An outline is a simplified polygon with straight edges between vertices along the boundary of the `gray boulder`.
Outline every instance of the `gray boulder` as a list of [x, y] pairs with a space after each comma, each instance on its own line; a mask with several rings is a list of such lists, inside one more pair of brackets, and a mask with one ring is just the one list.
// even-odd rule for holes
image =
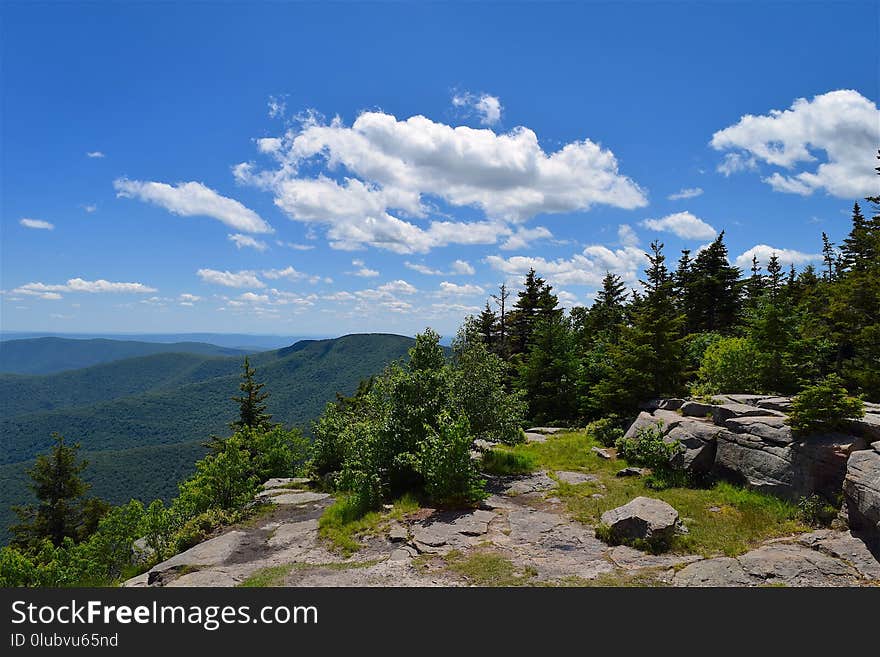
[[843, 487], [850, 528], [864, 539], [875, 552], [880, 553], [880, 442], [874, 442], [870, 449], [853, 452], [849, 457]]
[[705, 474], [711, 471], [715, 461], [717, 446], [716, 436], [722, 429], [704, 421], [691, 420], [682, 423], [668, 432], [664, 438], [664, 442], [670, 443], [677, 442], [681, 445], [681, 450], [673, 457], [671, 465], [676, 468], [695, 474]]
[[785, 422], [785, 418], [778, 416], [748, 416], [727, 419], [724, 423], [725, 428], [735, 433], [742, 434], [751, 434], [774, 444], [785, 446], [791, 444], [794, 440], [791, 428]]
[[784, 412], [788, 412], [790, 409], [792, 401], [790, 397], [770, 397], [764, 399], [758, 400], [755, 405], [761, 408]]
[[691, 417], [699, 417], [704, 418], [711, 414], [714, 407], [714, 405], [695, 401], [686, 401], [680, 408], [683, 415]]
[[659, 425], [662, 423], [650, 413], [643, 411], [642, 410], [624, 434], [624, 438], [629, 439], [635, 437], [639, 430], [645, 427], [653, 425]]
[[605, 512], [601, 517], [601, 522], [609, 528], [611, 538], [616, 542], [626, 543], [638, 540], [643, 540], [652, 543], [666, 543], [672, 539], [679, 525], [679, 514], [674, 508], [662, 500], [639, 496], [627, 504]]
[[720, 426], [724, 426], [725, 421], [734, 418], [739, 418], [757, 416], [772, 416], [783, 417], [783, 414], [772, 410], [758, 408], [754, 406], [738, 403], [728, 403], [715, 406], [711, 410], [714, 423]]
[[864, 445], [862, 439], [842, 434], [812, 435], [795, 441], [789, 430], [776, 419], [758, 418], [752, 423], [749, 418], [734, 418], [725, 423], [736, 431], [726, 429], [717, 433], [717, 446], [714, 470], [717, 474], [746, 484], [750, 487], [791, 500], [796, 500], [803, 496], [818, 494], [830, 499], [840, 493], [846, 472], [846, 460], [853, 451], [861, 449]]
[[864, 417], [859, 419], [851, 419], [846, 421], [846, 430], [865, 439], [869, 443], [876, 441], [880, 441], [880, 414], [866, 413]]

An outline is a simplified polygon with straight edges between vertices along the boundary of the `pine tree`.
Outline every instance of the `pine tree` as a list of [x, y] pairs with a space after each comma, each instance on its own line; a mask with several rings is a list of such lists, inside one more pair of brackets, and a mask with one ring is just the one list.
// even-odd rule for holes
[[676, 307], [673, 282], [665, 264], [665, 257], [662, 253], [663, 244], [655, 240], [651, 245], [652, 253], [648, 255], [649, 265], [643, 285], [645, 292], [633, 314], [631, 326], [623, 326], [619, 343], [610, 347], [607, 363], [603, 375], [591, 391], [595, 404], [601, 412], [622, 415], [632, 413], [640, 402], [652, 397], [677, 395], [683, 387], [684, 362], [681, 332], [684, 319]]
[[823, 273], [823, 278], [828, 281], [834, 280], [836, 254], [833, 242], [831, 242], [826, 233], [823, 230], [822, 234], [823, 250], [822, 248], [823, 257], [823, 261], [825, 269]]
[[508, 317], [506, 306], [510, 293], [507, 289], [506, 284], [502, 283], [499, 287], [499, 293], [491, 296], [499, 308], [498, 321], [498, 344], [495, 352], [504, 359], [508, 354], [508, 327], [507, 323]]
[[88, 503], [85, 496], [90, 487], [80, 476], [87, 466], [87, 462], [78, 458], [79, 444], [66, 445], [62, 434], [52, 433], [54, 444], [48, 454], [42, 454], [37, 457], [34, 467], [27, 471], [31, 480], [30, 487], [38, 501], [37, 506], [13, 507], [21, 523], [11, 526], [10, 530], [14, 536], [13, 543], [23, 548], [37, 548], [42, 540], [48, 539], [56, 546], [60, 546], [66, 538], [77, 540], [83, 537], [84, 506]]
[[761, 268], [756, 255], [752, 256], [751, 275], [745, 287], [746, 291], [746, 306], [752, 310], [756, 307], [764, 288], [764, 278], [761, 273]]
[[842, 244], [841, 250], [844, 269], [849, 270], [865, 271], [880, 255], [877, 250], [875, 237], [872, 233], [871, 226], [862, 214], [860, 205], [856, 202], [853, 207], [851, 231]]
[[572, 341], [572, 334], [568, 321], [562, 314], [558, 313], [539, 320], [534, 329], [528, 352], [519, 370], [518, 388], [524, 390], [530, 417], [536, 423], [566, 422], [574, 419], [577, 411], [576, 384], [576, 365]]
[[688, 332], [713, 332], [730, 333], [738, 321], [741, 308], [741, 288], [739, 281], [741, 272], [738, 268], [729, 264], [727, 247], [724, 243], [724, 230], [712, 243], [700, 252], [693, 262], [690, 276], [691, 314], [688, 318]]
[[487, 300], [485, 307], [477, 318], [475, 323], [477, 332], [488, 349], [494, 350], [494, 346], [497, 330], [498, 319], [495, 313], [491, 308]]
[[519, 292], [514, 307], [511, 333], [513, 341], [512, 350], [514, 354], [526, 354], [537, 322], [541, 318], [548, 318], [557, 311], [558, 299], [552, 292], [552, 286], [548, 285], [544, 279], [537, 275], [533, 268], [527, 273], [524, 285], [524, 289]]
[[243, 395], [231, 399], [239, 403], [239, 418], [230, 424], [231, 428], [235, 431], [245, 428], [270, 429], [273, 425], [271, 421], [271, 415], [266, 412], [267, 408], [265, 401], [269, 396], [269, 392], [261, 392], [266, 384], [255, 382], [256, 371], [250, 366], [249, 359], [246, 355], [242, 367], [241, 381], [239, 388]]
[[776, 253], [772, 253], [767, 266], [766, 288], [758, 304], [749, 319], [749, 337], [765, 359], [760, 363], [762, 387], [767, 391], [779, 393], [790, 392], [794, 383], [790, 354], [794, 338], [792, 320], [792, 308], [783, 279], [782, 266]]

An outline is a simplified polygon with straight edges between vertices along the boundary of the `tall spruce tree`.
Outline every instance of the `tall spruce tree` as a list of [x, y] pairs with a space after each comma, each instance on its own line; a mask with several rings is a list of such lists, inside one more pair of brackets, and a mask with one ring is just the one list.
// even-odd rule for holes
[[689, 310], [688, 325], [689, 332], [710, 332], [731, 333], [737, 322], [741, 311], [741, 287], [739, 280], [741, 272], [738, 268], [729, 264], [727, 247], [724, 242], [724, 230], [712, 243], [700, 252], [694, 260], [691, 269], [689, 290], [692, 297]]
[[644, 295], [633, 312], [632, 325], [623, 327], [619, 343], [609, 348], [609, 356], [603, 377], [592, 389], [592, 395], [600, 412], [622, 415], [632, 413], [640, 402], [652, 397], [677, 395], [682, 391], [684, 363], [681, 333], [684, 318], [679, 312], [675, 302], [673, 281], [666, 266], [662, 243], [656, 241], [651, 244], [652, 253], [648, 255], [650, 265], [646, 271], [646, 280], [642, 281]]
[[502, 283], [499, 287], [499, 293], [491, 296], [498, 306], [498, 341], [496, 349], [494, 351], [503, 358], [506, 358], [509, 352], [509, 333], [507, 303], [510, 293], [505, 283]]
[[512, 353], [517, 354], [526, 354], [536, 325], [539, 320], [548, 318], [557, 310], [558, 298], [552, 292], [552, 287], [531, 268], [527, 274], [524, 283], [524, 288], [518, 293], [517, 300], [514, 306], [511, 331], [512, 343]]
[[36, 549], [44, 539], [48, 539], [56, 546], [60, 546], [67, 538], [77, 540], [83, 537], [83, 523], [90, 520], [85, 514], [87, 503], [86, 494], [91, 486], [80, 477], [87, 466], [87, 461], [78, 459], [79, 444], [67, 445], [62, 434], [52, 433], [54, 443], [48, 454], [37, 455], [35, 465], [27, 471], [31, 481], [29, 485], [37, 499], [37, 505], [13, 507], [20, 522], [10, 527], [14, 545], [25, 548]]
[[791, 392], [794, 382], [791, 368], [790, 353], [794, 336], [791, 318], [792, 310], [787, 287], [784, 283], [781, 264], [778, 256], [775, 252], [770, 255], [767, 267], [766, 288], [756, 308], [749, 319], [749, 336], [764, 358], [760, 365], [761, 373], [761, 382], [765, 391], [777, 393]]
[[249, 358], [245, 356], [242, 367], [241, 380], [239, 388], [243, 395], [231, 397], [239, 404], [239, 418], [229, 424], [234, 431], [244, 428], [269, 429], [274, 425], [271, 421], [272, 416], [267, 413], [267, 406], [265, 401], [269, 396], [269, 392], [263, 392], [264, 383], [255, 381], [256, 371], [250, 366]]
[[475, 325], [476, 330], [486, 347], [492, 351], [494, 351], [496, 336], [498, 329], [498, 319], [495, 313], [491, 308], [487, 300], [485, 307], [475, 321]]

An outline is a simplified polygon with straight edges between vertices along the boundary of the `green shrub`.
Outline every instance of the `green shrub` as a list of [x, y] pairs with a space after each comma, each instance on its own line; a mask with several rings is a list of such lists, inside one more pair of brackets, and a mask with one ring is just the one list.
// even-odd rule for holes
[[258, 487], [259, 478], [256, 474], [250, 453], [239, 435], [235, 435], [224, 442], [223, 450], [207, 456], [196, 463], [196, 471], [191, 478], [179, 485], [180, 494], [174, 503], [177, 513], [183, 517], [191, 517], [213, 508], [230, 509], [240, 508], [253, 499]]
[[238, 518], [237, 514], [217, 508], [212, 508], [184, 521], [171, 537], [169, 541], [175, 553], [186, 550], [201, 542], [214, 531], [222, 526], [230, 524]]
[[837, 514], [837, 510], [823, 498], [815, 494], [807, 496], [802, 496], [797, 503], [798, 513], [802, 521], [806, 524], [813, 526], [829, 526]]
[[682, 448], [677, 441], [669, 443], [663, 441], [663, 433], [658, 425], [649, 425], [640, 428], [632, 438], [621, 438], [616, 442], [617, 454], [629, 462], [656, 470], [669, 469], [671, 462]]
[[481, 479], [470, 453], [473, 443], [467, 418], [463, 416], [455, 418], [444, 412], [438, 419], [438, 428], [430, 430], [421, 445], [420, 454], [420, 468], [424, 481], [424, 490], [432, 502], [447, 506], [465, 506], [474, 504], [486, 497], [485, 481]]
[[757, 392], [760, 386], [761, 356], [754, 344], [746, 338], [729, 337], [716, 340], [705, 349], [697, 375], [697, 381], [693, 389], [694, 394], [715, 394], [725, 392], [752, 393]]
[[535, 459], [532, 455], [507, 450], [497, 449], [493, 449], [484, 453], [481, 458], [481, 464], [480, 468], [484, 473], [503, 476], [526, 474], [532, 472], [536, 469], [536, 464]]
[[793, 398], [788, 420], [791, 427], [797, 432], [808, 433], [825, 430], [840, 429], [848, 418], [860, 418], [864, 416], [864, 404], [860, 399], [849, 396], [838, 375], [831, 374], [818, 384], [805, 388]]
[[606, 447], [610, 447], [615, 446], [616, 442], [623, 437], [624, 432], [620, 425], [619, 419], [614, 417], [608, 417], [599, 419], [590, 423], [586, 429], [589, 434]]

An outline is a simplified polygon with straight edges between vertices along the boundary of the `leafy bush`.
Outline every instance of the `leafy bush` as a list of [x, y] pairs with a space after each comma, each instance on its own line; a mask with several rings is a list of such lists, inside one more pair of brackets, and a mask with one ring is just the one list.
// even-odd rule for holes
[[788, 420], [791, 427], [796, 431], [804, 433], [842, 428], [848, 418], [860, 418], [864, 416], [864, 404], [860, 399], [849, 396], [838, 375], [831, 374], [818, 384], [805, 388], [793, 398]]
[[236, 513], [216, 508], [212, 508], [189, 518], [186, 518], [169, 539], [169, 543], [175, 553], [186, 550], [201, 542], [216, 529], [233, 522], [239, 517]]
[[482, 454], [480, 469], [485, 473], [504, 476], [511, 475], [527, 474], [535, 470], [536, 466], [535, 458], [531, 455], [507, 450], [493, 449]]
[[437, 334], [429, 330], [418, 336], [407, 364], [395, 363], [386, 368], [382, 375], [362, 385], [354, 398], [337, 398], [315, 425], [316, 440], [312, 468], [320, 476], [333, 479], [338, 488], [351, 494], [350, 505], [363, 513], [378, 507], [381, 502], [408, 493], [423, 494], [440, 504], [471, 504], [483, 495], [470, 453], [475, 437], [505, 443], [521, 442], [525, 407], [521, 397], [505, 392], [507, 372], [503, 360], [488, 352], [480, 340], [469, 339], [463, 330], [455, 341], [455, 358], [450, 362], [446, 359]]
[[346, 446], [345, 459], [339, 481], [340, 488], [352, 492], [352, 506], [363, 513], [378, 506], [383, 498], [384, 483], [381, 474], [385, 469], [382, 465], [381, 437], [376, 427], [369, 421], [354, 421], [341, 432], [341, 438]]
[[431, 428], [420, 446], [420, 468], [424, 481], [425, 492], [433, 502], [443, 505], [461, 506], [473, 504], [486, 497], [485, 481], [481, 479], [470, 453], [473, 441], [470, 432], [468, 420], [463, 416], [454, 418], [444, 412], [438, 419], [438, 428]]
[[615, 445], [617, 441], [623, 437], [624, 433], [623, 429], [619, 425], [619, 419], [614, 417], [609, 417], [596, 420], [590, 423], [586, 429], [589, 434], [606, 447], [611, 447]]
[[256, 492], [259, 478], [256, 474], [250, 451], [245, 446], [239, 433], [224, 442], [223, 450], [215, 454], [209, 455], [197, 462], [195, 475], [180, 485], [180, 496], [174, 501], [177, 512], [186, 517], [191, 517], [215, 507], [228, 510], [242, 506], [251, 500]]
[[515, 444], [523, 441], [521, 426], [527, 407], [522, 391], [507, 392], [508, 366], [501, 358], [490, 352], [480, 339], [468, 339], [464, 330], [453, 344], [455, 356], [450, 379], [452, 404], [469, 419], [472, 437], [508, 444]]
[[799, 515], [804, 523], [813, 526], [829, 526], [837, 514], [837, 510], [823, 498], [815, 494], [801, 497], [798, 501], [797, 506]]
[[663, 441], [663, 433], [658, 425], [649, 425], [640, 428], [632, 438], [621, 438], [616, 442], [617, 454], [629, 462], [658, 470], [670, 468], [670, 463], [682, 448], [677, 441], [669, 443]]
[[697, 394], [715, 394], [725, 392], [753, 393], [758, 391], [760, 385], [761, 355], [753, 343], [745, 338], [729, 337], [716, 340], [707, 347], [702, 358], [693, 392]]

